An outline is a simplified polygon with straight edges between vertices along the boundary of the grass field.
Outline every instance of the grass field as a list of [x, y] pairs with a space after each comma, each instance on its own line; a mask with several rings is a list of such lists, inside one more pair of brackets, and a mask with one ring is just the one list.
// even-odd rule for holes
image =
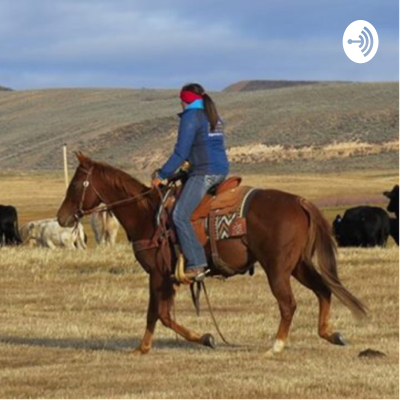
[[[285, 353], [269, 360], [264, 354], [271, 344], [277, 328], [279, 313], [263, 271], [258, 267], [254, 276], [235, 277], [227, 281], [209, 280], [208, 287], [215, 312], [223, 332], [233, 345], [229, 346], [218, 343], [217, 350], [212, 350], [186, 343], [164, 327], [158, 325], [152, 352], [145, 356], [134, 356], [131, 351], [138, 344], [144, 331], [147, 302], [147, 275], [135, 261], [131, 250], [121, 233], [119, 245], [114, 249], [94, 248], [92, 235], [88, 230], [90, 247], [87, 251], [10, 248], [0, 250], [0, 397], [123, 398], [196, 398], [395, 398], [399, 396], [399, 315], [398, 248], [391, 243], [388, 249], [339, 249], [339, 272], [344, 284], [369, 306], [370, 314], [366, 321], [355, 321], [347, 310], [337, 301], [333, 301], [331, 323], [349, 340], [346, 347], [332, 346], [317, 336], [317, 302], [313, 294], [293, 280], [293, 286], [298, 305]], [[349, 204], [371, 203], [386, 206], [382, 191], [390, 189], [398, 180], [398, 170], [324, 175], [250, 175], [245, 177], [245, 183], [262, 187], [272, 187], [300, 194], [319, 203], [330, 221]], [[54, 174], [42, 175], [0, 175], [0, 204], [13, 204], [18, 208], [21, 224], [33, 219], [53, 216], [62, 200], [65, 190], [61, 176]], [[210, 332], [217, 336], [204, 304], [201, 316], [196, 318], [186, 287], [177, 294], [176, 317], [179, 322], [200, 332]], [[384, 352], [387, 357], [366, 359], [358, 358], [358, 353], [368, 348]]]

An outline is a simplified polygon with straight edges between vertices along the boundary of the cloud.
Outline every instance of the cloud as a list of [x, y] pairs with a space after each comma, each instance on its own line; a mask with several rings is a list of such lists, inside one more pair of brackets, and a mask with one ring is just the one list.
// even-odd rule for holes
[[[353, 1], [337, 0], [332, 2], [283, 0], [253, 0], [251, 6], [240, 0], [191, 2], [178, 0], [129, 1], [121, 0], [117, 2], [98, 0], [18, 1], [0, 0], [0, 84], [16, 88], [93, 86], [138, 87], [178, 87], [191, 80], [201, 81], [208, 87], [218, 89], [239, 79], [323, 79], [346, 80], [398, 80], [398, 6], [389, 1]], [[348, 60], [342, 49], [342, 37], [345, 27], [355, 19], [365, 19], [374, 24], [380, 36], [380, 47], [374, 59], [360, 67]]]

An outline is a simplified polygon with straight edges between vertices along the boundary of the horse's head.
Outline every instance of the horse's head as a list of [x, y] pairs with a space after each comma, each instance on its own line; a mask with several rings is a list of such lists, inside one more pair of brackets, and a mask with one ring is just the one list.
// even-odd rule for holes
[[77, 152], [76, 155], [80, 164], [76, 170], [74, 175], [67, 190], [65, 198], [57, 214], [57, 218], [60, 225], [64, 227], [73, 227], [79, 217], [81, 212], [87, 210], [94, 208], [100, 204], [101, 200], [95, 190], [92, 182], [93, 176], [93, 171], [95, 167], [95, 163], [89, 158], [84, 155], [80, 152]]

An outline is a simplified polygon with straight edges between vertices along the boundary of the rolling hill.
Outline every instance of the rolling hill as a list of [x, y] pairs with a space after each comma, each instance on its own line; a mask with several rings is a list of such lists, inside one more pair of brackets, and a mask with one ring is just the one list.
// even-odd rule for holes
[[[226, 141], [233, 170], [258, 172], [329, 171], [369, 168], [379, 169], [398, 168], [399, 102], [398, 83], [315, 83], [265, 90], [225, 91], [212, 94], [226, 124]], [[66, 142], [70, 151], [79, 149], [98, 159], [103, 160], [134, 172], [148, 172], [162, 164], [174, 147], [178, 122], [179, 103], [176, 90], [130, 89], [50, 89], [27, 91], [0, 91], [0, 170], [53, 170], [62, 168], [61, 147]], [[70, 157], [71, 167], [76, 162]]]
[[284, 88], [298, 86], [311, 85], [321, 83], [318, 81], [295, 81], [279, 80], [281, 81], [273, 80], [243, 80], [230, 85], [223, 89], [224, 92], [234, 92], [258, 90], [262, 90]]

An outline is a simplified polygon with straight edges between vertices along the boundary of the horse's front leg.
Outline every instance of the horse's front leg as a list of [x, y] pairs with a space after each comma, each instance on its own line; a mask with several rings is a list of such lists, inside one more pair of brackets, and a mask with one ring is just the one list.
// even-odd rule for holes
[[148, 307], [147, 317], [147, 321], [145, 333], [140, 344], [134, 351], [135, 354], [145, 354], [149, 352], [151, 348], [152, 344], [152, 340], [158, 318], [159, 318], [158, 309], [158, 302], [155, 293], [150, 289], [150, 295]]
[[163, 324], [165, 326], [171, 329], [179, 335], [186, 339], [188, 341], [201, 344], [210, 347], [215, 348], [215, 340], [211, 334], [198, 335], [200, 334], [190, 330], [179, 324], [171, 317], [171, 311], [174, 305], [174, 301], [175, 291], [172, 283], [170, 277], [163, 277], [162, 291], [160, 292], [159, 307], [159, 318]]
[[171, 316], [171, 310], [173, 306], [174, 298], [172, 297], [168, 299], [161, 299], [159, 306], [159, 317], [164, 326], [171, 329], [178, 334], [190, 342], [201, 344], [208, 347], [215, 348], [215, 339], [211, 334], [207, 334], [201, 335], [177, 323]]
[[174, 297], [175, 293], [172, 282], [169, 277], [164, 277], [157, 273], [152, 273], [150, 277], [150, 298], [148, 311], [146, 331], [141, 343], [135, 351], [135, 353], [146, 354], [151, 348], [152, 338], [157, 320], [160, 319], [164, 326], [168, 327], [187, 340], [191, 342], [197, 343], [214, 348], [215, 346], [215, 340], [211, 334], [200, 335], [182, 326], [172, 319], [171, 312], [174, 302]]

